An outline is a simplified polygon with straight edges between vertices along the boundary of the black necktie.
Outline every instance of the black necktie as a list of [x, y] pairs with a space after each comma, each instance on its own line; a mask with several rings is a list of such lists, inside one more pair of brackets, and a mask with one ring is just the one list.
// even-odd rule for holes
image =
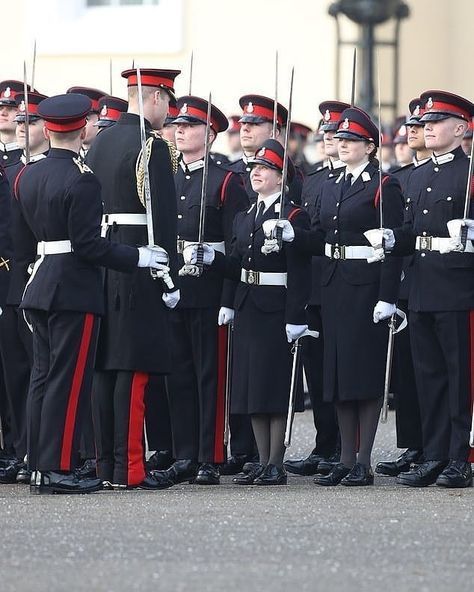
[[255, 229], [259, 227], [261, 225], [265, 207], [265, 203], [262, 201], [258, 204], [257, 212], [254, 223], [254, 227]]
[[351, 188], [353, 175], [351, 174], [353, 173], [347, 173], [347, 174], [342, 185], [342, 196], [346, 195], [350, 188]]

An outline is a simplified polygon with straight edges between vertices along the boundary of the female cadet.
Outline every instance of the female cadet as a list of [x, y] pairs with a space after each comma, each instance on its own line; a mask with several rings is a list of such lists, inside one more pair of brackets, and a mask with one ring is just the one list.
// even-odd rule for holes
[[[382, 262], [374, 257], [374, 252], [363, 232], [380, 227], [380, 200], [378, 163], [375, 157], [379, 132], [366, 113], [356, 108], [348, 108], [342, 113], [335, 136], [339, 141], [339, 157], [346, 165], [346, 172], [322, 185], [315, 229], [308, 233], [292, 226], [288, 223], [278, 222], [283, 227], [283, 239], [305, 252], [325, 255], [322, 273], [322, 287], [321, 304], [325, 342], [324, 357], [324, 399], [335, 402], [341, 436], [341, 460], [327, 476], [318, 475], [314, 482], [320, 485], [373, 485], [373, 475], [370, 462], [382, 400], [388, 335], [388, 324], [379, 322], [395, 313], [402, 261], [398, 258], [390, 258]], [[403, 216], [403, 199], [398, 181], [387, 175], [383, 175], [383, 223], [401, 224]], [[265, 233], [271, 233], [277, 221], [265, 224]]]
[[[290, 343], [300, 337], [307, 329], [305, 308], [309, 298], [311, 274], [310, 257], [299, 252], [291, 245], [285, 245], [279, 253], [263, 254], [261, 250], [264, 243], [263, 221], [279, 216], [283, 161], [283, 148], [277, 140], [270, 139], [256, 152], [250, 176], [252, 187], [257, 194], [257, 202], [248, 211], [238, 213], [234, 221], [233, 250], [227, 257], [204, 244], [204, 262], [228, 277], [237, 280], [233, 309], [221, 309], [219, 317], [226, 322], [234, 321], [233, 363], [231, 413], [250, 415], [259, 453], [259, 463], [247, 464], [244, 472], [234, 478], [234, 482], [240, 484], [277, 485], [286, 484], [287, 478], [283, 466], [285, 425], [289, 398], [292, 359]], [[298, 228], [309, 230], [310, 225], [308, 213], [289, 202], [282, 205], [285, 216]], [[196, 247], [188, 247], [183, 254], [187, 263], [196, 263]], [[294, 172], [291, 163], [289, 169], [289, 182]]]

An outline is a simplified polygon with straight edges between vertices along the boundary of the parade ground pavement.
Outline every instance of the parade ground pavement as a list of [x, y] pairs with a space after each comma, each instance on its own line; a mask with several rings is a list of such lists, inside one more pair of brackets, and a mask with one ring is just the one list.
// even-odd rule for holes
[[[422, 489], [398, 487], [393, 478], [376, 476], [373, 488], [316, 487], [311, 477], [290, 476], [286, 487], [245, 487], [233, 485], [230, 477], [222, 477], [220, 486], [181, 485], [159, 492], [136, 491], [106, 492], [82, 496], [31, 496], [26, 486], [0, 486], [0, 592], [7, 592], [129, 592], [136, 591], [205, 592], [210, 591], [277, 592], [334, 591], [427, 592], [472, 590], [474, 574], [474, 489], [447, 490], [434, 486]], [[310, 452], [314, 435], [311, 412], [296, 416], [293, 443], [286, 458], [297, 458]], [[391, 411], [388, 424], [379, 426], [373, 461], [396, 457], [394, 418]]]

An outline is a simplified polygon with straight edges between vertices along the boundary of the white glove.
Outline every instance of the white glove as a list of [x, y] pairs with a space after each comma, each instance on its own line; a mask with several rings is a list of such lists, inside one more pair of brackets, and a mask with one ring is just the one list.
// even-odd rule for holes
[[383, 234], [384, 244], [386, 249], [391, 250], [394, 248], [395, 244], [395, 236], [392, 229], [383, 229]]
[[137, 265], [139, 267], [149, 267], [159, 269], [161, 265], [167, 265], [169, 260], [167, 252], [163, 249], [159, 247], [151, 248], [147, 246], [143, 246], [138, 248], [139, 254], [139, 259]]
[[377, 323], [382, 320], [386, 319], [392, 316], [396, 311], [396, 305], [382, 301], [378, 301], [374, 308], [373, 315], [373, 323]]
[[457, 220], [452, 220], [447, 223], [449, 233], [452, 238], [458, 238], [458, 243], [462, 232], [462, 227], [467, 227], [467, 240], [474, 240], [474, 219], [455, 219]]
[[284, 219], [278, 220], [274, 219], [264, 221], [262, 226], [264, 233], [267, 238], [275, 238], [275, 228], [279, 226], [282, 230], [282, 240], [286, 242], [293, 242], [295, 235], [294, 230], [291, 224], [288, 220]]
[[290, 343], [300, 338], [308, 329], [308, 325], [302, 325], [286, 324], [285, 328], [288, 342]]
[[469, 226], [468, 228], [467, 239], [470, 240], [474, 240], [474, 225], [473, 227]]
[[230, 324], [234, 320], [234, 316], [235, 314], [234, 309], [229, 308], [225, 307], [221, 307], [219, 311], [218, 318], [218, 325], [223, 326], [221, 325], [226, 325]]
[[447, 240], [442, 242], [439, 249], [440, 254], [445, 254], [453, 252], [463, 252], [464, 250], [463, 244], [461, 242], [460, 237], [452, 237]]
[[[189, 245], [184, 248], [183, 253], [184, 263], [187, 265], [195, 265], [197, 262], [198, 243]], [[203, 242], [203, 263], [206, 265], [212, 265], [215, 257], [215, 250], [209, 245]]]
[[172, 292], [164, 292], [162, 296], [162, 299], [164, 303], [167, 307], [171, 309], [175, 308], [178, 303], [180, 299], [180, 290], [178, 289]]

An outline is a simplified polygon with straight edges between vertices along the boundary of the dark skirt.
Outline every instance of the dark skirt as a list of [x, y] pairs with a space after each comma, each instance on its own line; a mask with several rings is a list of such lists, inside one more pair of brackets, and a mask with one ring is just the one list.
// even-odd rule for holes
[[378, 300], [379, 282], [355, 285], [349, 284], [341, 275], [337, 268], [329, 284], [322, 287], [321, 303], [324, 337], [324, 400], [329, 402], [373, 399], [383, 396], [388, 338], [388, 320], [383, 320], [376, 325], [373, 321], [373, 309]]
[[[232, 387], [231, 394], [231, 414], [286, 414], [288, 409], [292, 364], [291, 346], [286, 339], [284, 310], [273, 312], [264, 312], [256, 307], [251, 297], [247, 297], [241, 308], [235, 312], [234, 326]], [[301, 365], [300, 363], [296, 411], [303, 411], [302, 382]]]

